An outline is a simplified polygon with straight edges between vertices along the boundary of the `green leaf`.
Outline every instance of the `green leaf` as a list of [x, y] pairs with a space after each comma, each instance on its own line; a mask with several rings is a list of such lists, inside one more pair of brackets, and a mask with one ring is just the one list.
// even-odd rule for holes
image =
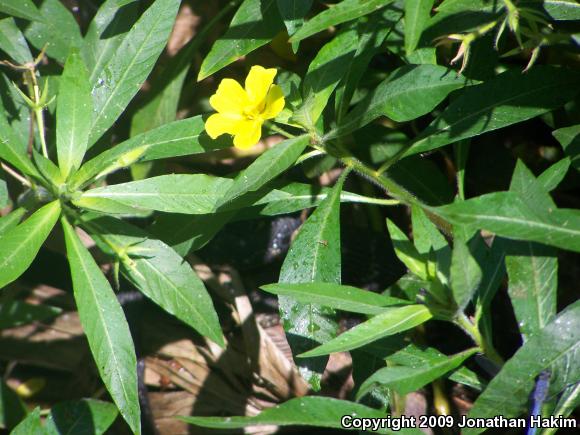
[[46, 320], [56, 316], [63, 311], [60, 308], [44, 305], [29, 304], [18, 300], [13, 300], [0, 305], [0, 330], [17, 326], [28, 324], [33, 322]]
[[506, 241], [506, 248], [507, 254], [505, 259], [508, 276], [508, 291], [521, 334], [527, 338], [537, 333], [553, 319], [556, 314], [557, 292], [558, 282], [557, 278], [558, 262], [555, 249], [535, 243], [511, 241]]
[[400, 21], [402, 13], [397, 7], [389, 6], [378, 13], [374, 13], [369, 16], [367, 22], [357, 27], [359, 35], [355, 55], [351, 58], [350, 63], [343, 66], [347, 71], [344, 77], [338, 85], [335, 98], [336, 104], [336, 122], [340, 125], [350, 105], [357, 86], [367, 69], [374, 56], [383, 51], [383, 43], [388, 36], [392, 31], [397, 22]]
[[470, 301], [478, 288], [482, 278], [482, 271], [480, 266], [470, 251], [468, 245], [456, 237], [454, 241], [450, 271], [451, 286], [453, 297], [458, 306], [458, 310], [462, 312]]
[[2, 179], [0, 177], [0, 209], [4, 208], [5, 207], [9, 204], [10, 200], [10, 198], [6, 182]]
[[506, 237], [537, 242], [573, 251], [580, 252], [580, 216], [573, 211], [564, 209], [547, 210], [539, 216], [521, 196], [515, 192], [497, 192], [460, 202], [432, 209], [432, 211], [454, 224], [464, 224], [474, 228], [485, 229]]
[[[548, 325], [529, 338], [510, 360], [505, 363], [501, 370], [492, 380], [476, 401], [468, 416], [472, 418], [481, 418], [492, 417], [500, 414], [506, 418], [516, 417], [525, 412], [530, 393], [535, 385], [535, 378], [545, 369], [551, 368], [556, 371], [552, 376], [551, 391], [558, 392], [569, 384], [577, 381], [580, 376], [580, 371], [578, 353], [578, 343], [580, 343], [580, 302], [576, 302], [568, 307], [561, 313]], [[468, 429], [463, 432], [469, 434], [481, 433], [483, 429]]]
[[140, 217], [144, 218], [150, 216], [153, 212], [150, 210], [130, 206], [117, 201], [106, 198], [94, 197], [79, 197], [81, 198], [71, 200], [75, 206], [88, 210], [93, 210], [108, 214], [115, 215], [118, 217]]
[[486, 82], [468, 88], [456, 99], [427, 127], [404, 154], [405, 156], [429, 151], [466, 138], [472, 137], [533, 118], [558, 107], [570, 100], [580, 91], [580, 78], [574, 71], [548, 66], [536, 66], [524, 75], [519, 69], [509, 70]]
[[34, 3], [30, 0], [3, 0], [0, 4], [0, 12], [20, 18], [33, 21], [43, 21], [43, 18], [40, 12]]
[[19, 277], [30, 265], [54, 226], [60, 214], [60, 202], [57, 200], [46, 205], [37, 211], [22, 223], [13, 229], [0, 235], [0, 289], [4, 287]]
[[49, 159], [44, 156], [33, 149], [33, 159], [36, 166], [41, 175], [50, 183], [58, 186], [64, 183], [64, 179], [61, 173], [59, 168]]
[[434, 1], [432, 0], [407, 0], [404, 5], [405, 7], [405, 49], [408, 55], [411, 53], [417, 48], [422, 32], [430, 18], [430, 14]]
[[327, 104], [330, 97], [336, 87], [347, 71], [344, 65], [350, 63], [355, 54], [358, 44], [358, 36], [356, 30], [352, 29], [341, 33], [321, 48], [315, 58], [310, 64], [302, 85], [303, 103], [293, 115], [292, 120], [312, 130]]
[[[544, 0], [541, 2], [541, 6], [548, 15], [553, 19], [558, 21], [559, 20], [569, 21], [576, 20], [580, 20], [580, 5], [577, 1], [573, 0]], [[525, 3], [530, 3], [528, 2], [522, 2]]]
[[371, 376], [361, 385], [357, 395], [357, 401], [366, 394], [377, 384], [383, 385], [394, 390], [399, 394], [404, 395], [417, 390], [429, 383], [443, 376], [447, 373], [457, 368], [468, 358], [480, 350], [478, 348], [474, 348], [443, 359], [434, 364], [427, 364], [420, 366], [391, 366], [380, 369]]
[[23, 208], [19, 208], [14, 210], [8, 214], [0, 218], [0, 238], [2, 234], [14, 228], [19, 224], [22, 217], [26, 214], [26, 210]]
[[573, 167], [579, 171], [580, 171], [580, 124], [564, 128], [553, 131], [553, 136], [559, 141], [563, 148], [565, 153], [569, 156]]
[[79, 51], [74, 49], [68, 57], [59, 84], [59, 91], [57, 101], [57, 119], [56, 138], [59, 167], [64, 178], [68, 177], [71, 172], [75, 172], [81, 165], [87, 147], [93, 112], [93, 107], [87, 69], [80, 55]]
[[304, 18], [310, 10], [313, 2], [313, 0], [277, 0], [278, 9], [286, 27], [288, 35], [292, 36], [302, 25], [304, 22]]
[[125, 183], [97, 188], [86, 191], [74, 202], [81, 207], [97, 209], [95, 203], [90, 201], [94, 199], [105, 199], [114, 201], [121, 204], [143, 209], [177, 213], [196, 214], [210, 213], [215, 207], [218, 200], [232, 185], [231, 179], [215, 177], [203, 174], [171, 174]]
[[39, 434], [43, 433], [43, 428], [40, 417], [40, 409], [41, 408], [37, 407], [27, 415], [25, 419], [20, 422], [10, 433], [12, 435], [22, 435]]
[[[577, 407], [580, 406], [580, 383], [576, 383], [566, 388], [560, 397], [552, 414], [553, 415], [560, 415], [564, 417], [567, 417], [572, 414]], [[550, 435], [556, 433], [559, 428], [547, 428], [542, 431], [542, 435]]]
[[102, 153], [84, 164], [78, 172], [72, 176], [70, 184], [76, 188], [81, 186], [93, 179], [100, 177], [131, 165], [139, 161], [146, 161], [202, 153], [229, 146], [226, 142], [218, 140], [211, 140], [205, 132], [204, 122], [201, 116], [194, 117], [172, 122], [147, 132], [131, 138]]
[[389, 219], [387, 219], [387, 225], [390, 237], [392, 241], [395, 252], [400, 261], [403, 262], [410, 272], [423, 280], [428, 280], [429, 274], [427, 259], [425, 255], [419, 253], [413, 244], [409, 240], [405, 234]]
[[221, 207], [244, 194], [256, 191], [294, 164], [303, 151], [309, 143], [309, 137], [304, 135], [281, 142], [260, 155], [250, 166], [241, 172], [236, 178], [232, 186], [228, 189], [216, 207]]
[[432, 250], [436, 251], [448, 249], [448, 244], [444, 237], [433, 223], [429, 219], [424, 211], [419, 206], [413, 205], [411, 209], [411, 213], [414, 245], [420, 254], [427, 254]]
[[[223, 337], [217, 315], [210, 297], [203, 283], [187, 262], [170, 247], [161, 241], [153, 238], [148, 233], [120, 220], [109, 217], [97, 217], [87, 221], [87, 228], [104, 250], [111, 245], [127, 253], [128, 258], [121, 259], [122, 271], [127, 278], [148, 297], [165, 310], [196, 330], [202, 335], [223, 346]], [[99, 239], [106, 243], [99, 243]]]
[[[0, 72], [0, 124], [3, 128], [0, 128], [0, 142], [6, 133], [3, 131], [9, 125], [12, 129], [14, 139], [13, 142], [22, 154], [26, 154], [29, 137], [30, 124], [32, 116], [31, 112], [26, 104], [22, 104], [22, 99], [12, 82], [6, 75]], [[5, 118], [8, 122], [4, 123], [1, 118]]]
[[[320, 282], [340, 284], [341, 280], [340, 203], [340, 195], [346, 175], [345, 172], [334, 187], [331, 194], [322, 202], [302, 226], [287, 254], [281, 269], [279, 279], [279, 284]], [[333, 309], [314, 303], [299, 303], [293, 297], [281, 296], [279, 300], [279, 309], [285, 332], [294, 356], [310, 348], [313, 344], [324, 343], [336, 337], [338, 326]], [[296, 362], [302, 375], [316, 391], [320, 389], [320, 380], [328, 358], [316, 359]]]
[[329, 27], [353, 20], [378, 10], [395, 0], [345, 0], [320, 13], [313, 18], [309, 20], [290, 38], [290, 42], [298, 42], [324, 30]]
[[89, 142], [89, 147], [93, 145], [115, 122], [138, 91], [152, 69], [157, 59], [163, 50], [173, 26], [174, 21], [180, 2], [179, 0], [156, 0], [143, 14], [127, 34], [98, 76], [92, 90], [95, 110]]
[[60, 402], [53, 406], [47, 419], [45, 426], [45, 435], [81, 434], [100, 435], [105, 433], [115, 420], [118, 414], [116, 407], [112, 403], [91, 399], [83, 399], [76, 401]]
[[552, 165], [541, 174], [537, 179], [540, 184], [545, 191], [549, 192], [556, 189], [563, 180], [566, 175], [571, 164], [571, 159], [567, 157], [560, 160]]
[[110, 60], [123, 40], [138, 16], [140, 9], [140, 5], [138, 1], [134, 0], [107, 0], [101, 6], [95, 15], [89, 26], [84, 39], [84, 47], [81, 53], [90, 73], [89, 78], [89, 82], [94, 85], [103, 68]]
[[2, 381], [0, 381], [0, 428], [6, 429], [10, 430], [20, 422], [27, 414], [27, 408], [16, 393]]
[[[233, 219], [238, 220], [255, 219], [261, 216], [272, 216], [290, 213], [318, 206], [332, 191], [328, 188], [324, 188], [313, 194], [311, 185], [298, 183], [291, 183], [274, 189], [269, 185], [251, 194], [245, 195], [243, 199], [234, 201], [223, 207], [223, 212], [196, 216], [176, 214], [163, 214], [156, 217], [156, 221], [150, 229], [155, 234], [183, 256], [190, 252], [200, 249], [229, 221]], [[363, 203], [370, 202], [368, 198], [352, 193], [342, 191], [341, 196], [341, 202], [348, 202]]]
[[311, 357], [323, 355], [355, 349], [384, 337], [408, 330], [429, 320], [432, 316], [427, 307], [420, 305], [410, 305], [398, 308], [386, 308], [384, 312], [371, 318], [363, 323], [358, 325], [353, 328], [348, 330], [337, 337], [310, 351], [298, 356], [300, 357]]
[[532, 173], [521, 160], [518, 160], [513, 174], [510, 186], [510, 191], [517, 192], [522, 199], [526, 201], [530, 208], [534, 210], [539, 215], [549, 214], [550, 210], [556, 208], [556, 205], [547, 191], [545, 190]]
[[[394, 365], [406, 366], [411, 368], [434, 366], [444, 364], [449, 361], [449, 357], [430, 347], [420, 347], [412, 343], [399, 350], [394, 352], [382, 345], [381, 340], [365, 348], [365, 350], [374, 350], [378, 347], [381, 353], [376, 352], [378, 356], [385, 360], [389, 366]], [[446, 377], [452, 381], [462, 383], [480, 391], [482, 390], [483, 384], [477, 375], [466, 367], [464, 366], [447, 373]]]
[[7, 53], [16, 63], [23, 64], [33, 61], [32, 56], [23, 34], [17, 26], [13, 18], [9, 17], [9, 18], [0, 19], [0, 49]]
[[[345, 429], [341, 424], [342, 417], [356, 416], [362, 418], [385, 418], [384, 412], [357, 403], [332, 398], [311, 396], [292, 399], [280, 405], [265, 410], [256, 416], [250, 417], [178, 417], [184, 421], [197, 426], [218, 429], [231, 429], [262, 425], [271, 426], [310, 426], [340, 429]], [[377, 430], [377, 433], [388, 434], [421, 434], [420, 429], [410, 429], [404, 428], [396, 432], [385, 428]]]
[[[12, 165], [17, 169], [26, 174], [34, 176], [38, 176], [38, 174], [27, 155], [26, 148], [26, 144], [22, 143], [16, 133], [7, 121], [5, 110], [0, 110], [0, 158]], [[5, 109], [1, 105], [0, 109]]]
[[234, 16], [226, 33], [214, 43], [210, 51], [202, 63], [197, 79], [200, 81], [218, 71], [241, 57], [270, 42], [284, 27], [276, 5], [276, 0], [244, 0]]
[[40, 7], [40, 13], [43, 19], [33, 22], [25, 29], [24, 33], [29, 42], [37, 49], [40, 50], [46, 45], [46, 54], [59, 62], [64, 63], [70, 51], [71, 47], [82, 47], [82, 37], [77, 23], [74, 17], [61, 1], [57, 0], [44, 0]]
[[134, 434], [140, 434], [140, 410], [137, 389], [136, 356], [128, 325], [121, 307], [113, 290], [89, 252], [83, 245], [72, 226], [63, 218], [62, 223], [64, 231], [68, 259], [71, 271], [75, 299], [80, 319], [101, 378], [119, 410]]
[[313, 283], [282, 283], [266, 285], [260, 287], [265, 291], [282, 296], [288, 296], [303, 304], [314, 304], [327, 306], [336, 309], [351, 312], [366, 314], [379, 314], [384, 311], [384, 307], [395, 305], [405, 305], [410, 303], [402, 299], [380, 295], [369, 291], [353, 287], [331, 283], [315, 282]]
[[340, 137], [361, 128], [381, 116], [386, 116], [398, 122], [408, 121], [428, 113], [444, 100], [448, 94], [454, 90], [465, 86], [467, 80], [453, 71], [441, 66], [427, 65], [407, 65], [396, 70], [386, 79], [367, 95], [348, 115], [340, 126], [327, 134], [328, 138]]

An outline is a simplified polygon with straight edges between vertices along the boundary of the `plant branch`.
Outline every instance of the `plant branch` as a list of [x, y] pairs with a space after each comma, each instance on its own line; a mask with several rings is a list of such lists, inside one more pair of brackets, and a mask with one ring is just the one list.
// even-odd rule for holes
[[11, 168], [7, 165], [3, 163], [0, 163], [1, 166], [4, 171], [20, 182], [24, 185], [28, 187], [31, 187], [31, 183], [23, 176], [21, 175], [16, 171]]

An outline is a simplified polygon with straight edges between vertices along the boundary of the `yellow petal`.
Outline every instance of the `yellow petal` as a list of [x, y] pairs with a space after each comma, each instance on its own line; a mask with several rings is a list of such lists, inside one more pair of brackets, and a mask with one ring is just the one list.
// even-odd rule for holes
[[216, 113], [212, 115], [207, 119], [205, 123], [205, 127], [206, 131], [211, 138], [215, 139], [219, 136], [225, 133], [232, 134], [232, 135], [236, 133], [238, 124], [244, 119], [240, 116], [242, 115]]
[[237, 81], [232, 79], [223, 79], [220, 84], [215, 94], [211, 96], [209, 101], [211, 106], [217, 111], [221, 113], [233, 113], [242, 114], [245, 108], [248, 104], [248, 97], [245, 91]]
[[261, 129], [263, 120], [255, 119], [253, 120], [246, 120], [240, 121], [236, 127], [236, 134], [233, 142], [235, 147], [242, 149], [247, 149], [252, 147], [257, 144], [261, 136]]
[[245, 81], [245, 89], [250, 100], [254, 104], [260, 103], [265, 99], [269, 89], [272, 84], [277, 72], [275, 68], [267, 69], [257, 65], [252, 67]]
[[283, 93], [281, 88], [276, 85], [272, 85], [267, 95], [265, 107], [262, 116], [264, 119], [268, 119], [275, 118], [283, 109], [285, 105], [285, 101]]

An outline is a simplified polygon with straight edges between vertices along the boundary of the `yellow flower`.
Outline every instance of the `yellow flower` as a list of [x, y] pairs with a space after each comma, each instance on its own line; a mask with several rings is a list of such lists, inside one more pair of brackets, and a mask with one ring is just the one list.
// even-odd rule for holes
[[260, 66], [253, 66], [250, 71], [245, 81], [245, 89], [234, 79], [223, 79], [216, 92], [209, 100], [210, 104], [218, 113], [211, 115], [205, 123], [205, 128], [209, 136], [214, 139], [221, 135], [226, 133], [234, 135], [234, 146], [241, 149], [247, 149], [257, 144], [261, 136], [261, 128], [265, 120], [274, 118], [284, 109], [285, 101], [281, 88], [273, 83], [277, 72], [275, 68], [267, 69]]

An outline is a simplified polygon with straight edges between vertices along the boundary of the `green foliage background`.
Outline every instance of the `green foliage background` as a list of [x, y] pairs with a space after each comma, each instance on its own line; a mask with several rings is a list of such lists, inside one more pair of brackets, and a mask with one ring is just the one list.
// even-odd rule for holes
[[[477, 396], [469, 417], [525, 416], [537, 376], [549, 369], [551, 380], [543, 414], [569, 416], [580, 403], [580, 310], [577, 281], [580, 247], [580, 109], [580, 4], [573, 0], [349, 0], [326, 2], [307, 0], [235, 0], [208, 7], [193, 38], [170, 56], [165, 49], [180, 8], [201, 3], [175, 0], [62, 2], [58, 0], [0, 0], [0, 177], [0, 329], [58, 316], [58, 307], [29, 305], [13, 290], [21, 276], [47, 248], [67, 255], [75, 302], [94, 362], [111, 402], [91, 399], [55, 404], [42, 417], [39, 408], [29, 411], [9, 387], [0, 383], [0, 426], [16, 433], [65, 433], [68, 425], [61, 415], [74, 415], [94, 433], [105, 433], [119, 412], [133, 434], [141, 433], [136, 352], [123, 308], [116, 298], [120, 276], [158, 306], [219, 346], [226, 346], [215, 301], [185, 257], [211, 244], [230, 222], [309, 211], [282, 263], [278, 280], [261, 289], [278, 297], [280, 315], [297, 367], [315, 395], [291, 400], [254, 417], [181, 417], [191, 424], [211, 428], [237, 428], [259, 424], [339, 428], [342, 414], [374, 417], [400, 413], [400, 397], [431, 385], [437, 398], [445, 382], [463, 384]], [[263, 129], [263, 138], [276, 135], [284, 141], [243, 154], [231, 148], [231, 138], [210, 139], [204, 130], [209, 98], [223, 77], [242, 79], [253, 64], [278, 68], [277, 82], [285, 92], [286, 109]], [[407, 273], [378, 292], [341, 284], [345, 258], [341, 253], [341, 227], [371, 227], [389, 238], [383, 249], [393, 251]], [[349, 401], [316, 395], [330, 353], [351, 351], [356, 381]], [[107, 277], [75, 229], [86, 231], [103, 255], [98, 261], [114, 265]], [[467, 345], [449, 346], [445, 337], [429, 338], [441, 325], [463, 333]], [[360, 314], [361, 322], [339, 335], [340, 312]], [[216, 156], [238, 159], [227, 171], [213, 164]], [[355, 222], [340, 222], [346, 212], [354, 212]], [[435, 399], [434, 408], [441, 412], [446, 404]], [[321, 186], [321, 173], [333, 182]]]

